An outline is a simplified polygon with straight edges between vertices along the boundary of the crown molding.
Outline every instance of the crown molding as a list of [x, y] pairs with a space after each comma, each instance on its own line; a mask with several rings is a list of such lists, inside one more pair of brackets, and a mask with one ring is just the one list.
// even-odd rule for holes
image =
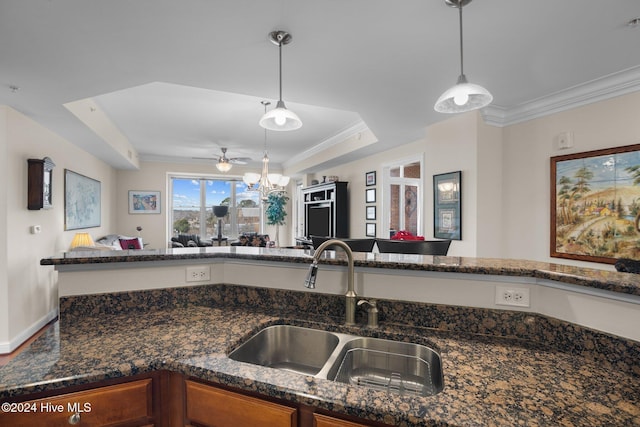
[[357, 134], [370, 130], [364, 121], [360, 121], [355, 124], [333, 136], [328, 138], [299, 154], [294, 156], [285, 162], [283, 162], [283, 167], [286, 168], [290, 167], [296, 164], [341, 143]]
[[499, 127], [507, 126], [542, 117], [611, 98], [635, 92], [640, 90], [640, 66], [615, 73], [533, 100], [513, 107], [489, 106], [481, 111], [482, 118], [488, 124]]

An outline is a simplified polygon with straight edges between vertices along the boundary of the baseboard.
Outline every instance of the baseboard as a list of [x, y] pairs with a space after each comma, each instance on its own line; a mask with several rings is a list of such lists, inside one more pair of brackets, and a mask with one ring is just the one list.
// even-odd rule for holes
[[0, 355], [11, 353], [48, 323], [58, 316], [58, 309], [57, 307], [42, 317], [9, 341], [0, 341]]

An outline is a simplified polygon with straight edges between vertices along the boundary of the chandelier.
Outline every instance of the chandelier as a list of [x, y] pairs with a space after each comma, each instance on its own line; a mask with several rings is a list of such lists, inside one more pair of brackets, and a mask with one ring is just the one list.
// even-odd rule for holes
[[[260, 193], [260, 197], [263, 201], [267, 200], [269, 194], [276, 192], [284, 192], [286, 187], [289, 183], [290, 177], [275, 173], [269, 173], [269, 160], [267, 150], [267, 130], [265, 127], [264, 132], [264, 155], [262, 161], [262, 169], [261, 174], [248, 172], [244, 174], [243, 179], [248, 191], [255, 191]], [[265, 113], [270, 102], [266, 101], [261, 101], [261, 103], [264, 107]]]

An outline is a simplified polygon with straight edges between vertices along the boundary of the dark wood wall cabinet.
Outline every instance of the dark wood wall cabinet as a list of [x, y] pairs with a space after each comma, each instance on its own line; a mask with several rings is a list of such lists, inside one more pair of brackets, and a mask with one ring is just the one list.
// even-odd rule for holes
[[55, 165], [48, 156], [43, 159], [28, 159], [28, 180], [27, 207], [29, 210], [50, 209], [52, 206], [52, 172]]
[[349, 238], [349, 204], [347, 190], [348, 182], [331, 182], [312, 186], [302, 189], [302, 200], [304, 216], [304, 228], [305, 236], [308, 240], [313, 236], [324, 236], [345, 238]]

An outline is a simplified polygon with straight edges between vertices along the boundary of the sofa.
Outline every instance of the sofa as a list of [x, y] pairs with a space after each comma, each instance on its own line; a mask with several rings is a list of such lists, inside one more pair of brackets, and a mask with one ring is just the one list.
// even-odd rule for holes
[[199, 235], [193, 234], [180, 234], [177, 236], [171, 238], [170, 247], [174, 248], [187, 247], [203, 247], [212, 246], [212, 242], [202, 240]]
[[71, 251], [89, 251], [102, 250], [106, 251], [113, 250], [121, 250], [144, 249], [144, 244], [142, 238], [115, 234], [110, 234], [96, 240], [93, 246], [78, 246], [71, 249]]
[[265, 234], [251, 233], [243, 233], [238, 237], [237, 241], [232, 242], [230, 246], [245, 246], [266, 247], [270, 247], [271, 243], [269, 235]]

